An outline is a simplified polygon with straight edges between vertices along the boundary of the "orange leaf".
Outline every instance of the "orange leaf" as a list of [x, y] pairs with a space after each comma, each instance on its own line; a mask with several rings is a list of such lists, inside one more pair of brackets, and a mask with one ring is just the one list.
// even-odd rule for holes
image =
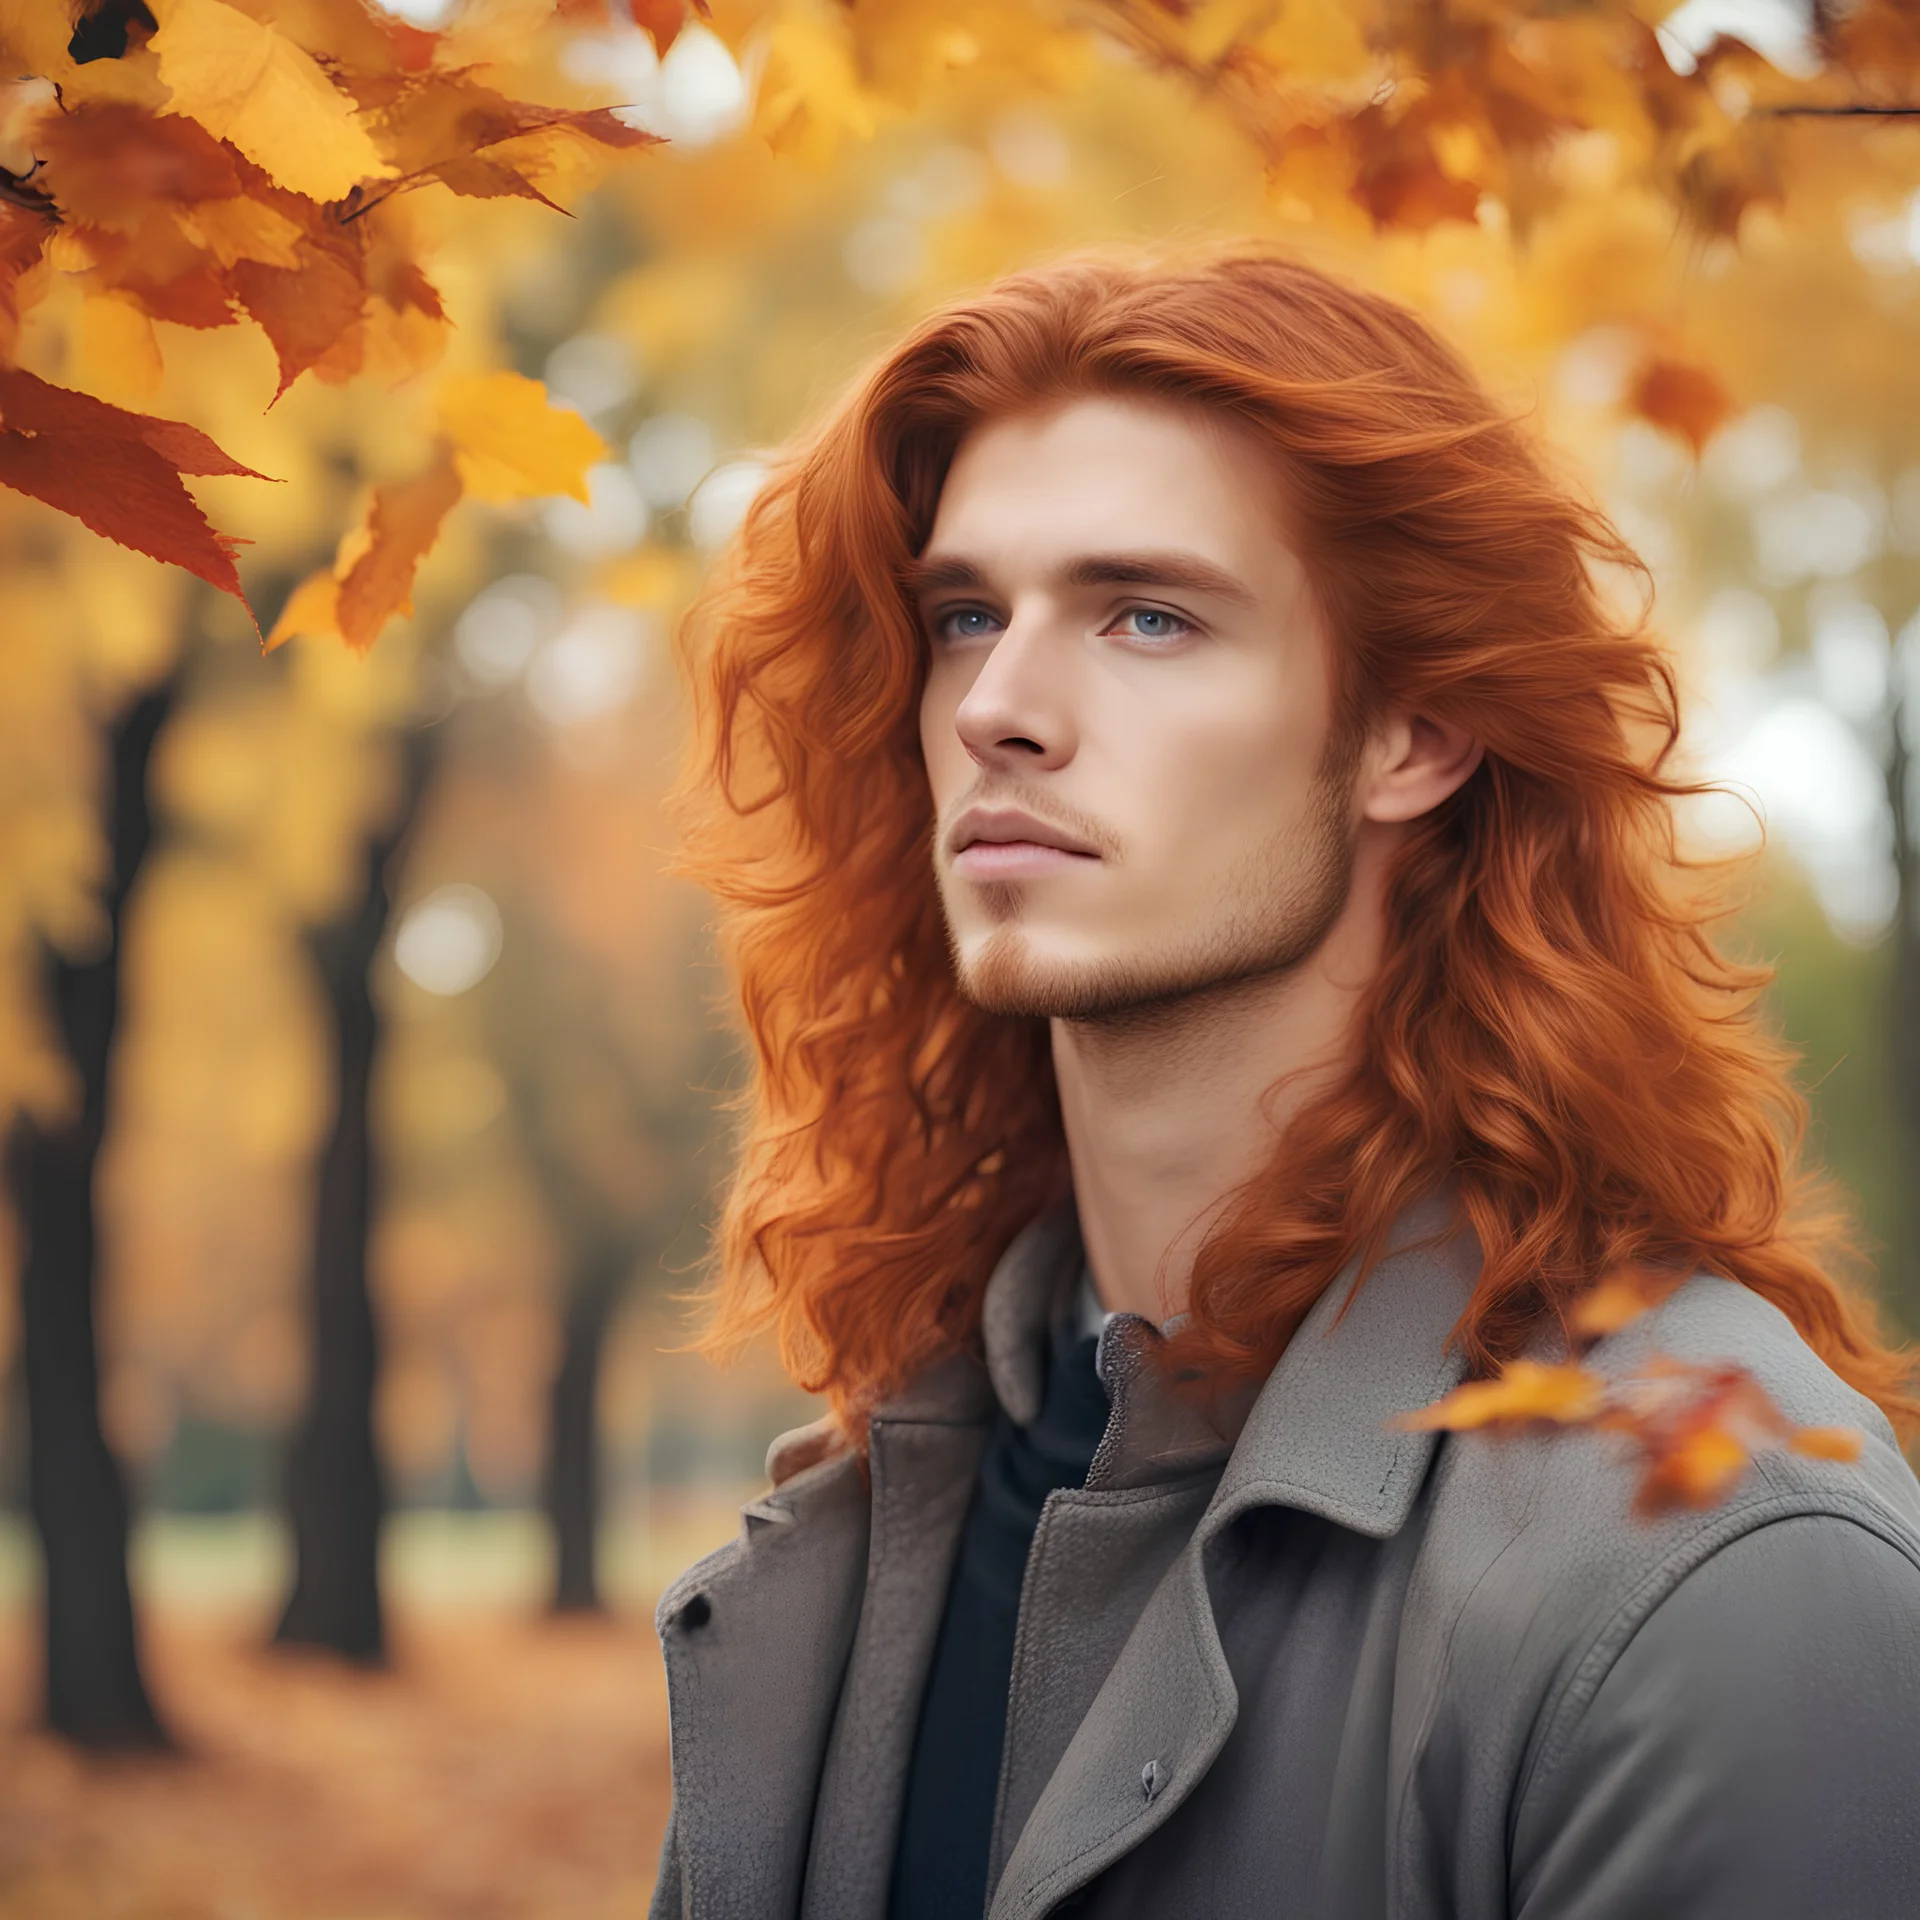
[[41, 214], [0, 202], [0, 355], [10, 354], [17, 336], [20, 313], [19, 282], [39, 263], [47, 241], [54, 231], [53, 222]]
[[0, 368], [0, 483], [68, 513], [109, 540], [190, 571], [245, 603], [233, 561], [234, 541], [214, 531], [180, 478], [183, 473], [259, 476], [232, 459], [196, 428], [119, 408], [101, 400], [46, 383], [18, 368]]
[[1735, 411], [1735, 402], [1717, 376], [1707, 369], [1668, 358], [1654, 357], [1645, 362], [1637, 373], [1628, 400], [1633, 410], [1651, 423], [1683, 439], [1697, 457], [1719, 426]]
[[1844, 1463], [1857, 1460], [1862, 1452], [1863, 1440], [1858, 1430], [1842, 1427], [1801, 1427], [1795, 1429], [1787, 1442], [1791, 1450], [1808, 1457]]
[[1598, 1339], [1619, 1330], [1641, 1315], [1661, 1297], [1667, 1289], [1639, 1271], [1623, 1271], [1608, 1276], [1575, 1302], [1568, 1317], [1572, 1332], [1585, 1339]]
[[1655, 1514], [1677, 1507], [1703, 1508], [1717, 1503], [1743, 1475], [1752, 1457], [1744, 1444], [1723, 1427], [1706, 1423], [1687, 1432], [1672, 1444], [1650, 1452], [1635, 1504], [1643, 1514]]
[[337, 615], [339, 584], [330, 570], [322, 569], [308, 576], [289, 597], [263, 643], [263, 652], [270, 652], [297, 635], [304, 634], [316, 637], [338, 637]]
[[115, 228], [136, 224], [155, 200], [182, 205], [235, 197], [243, 191], [235, 154], [194, 121], [178, 114], [152, 114], [122, 100], [82, 104], [45, 128], [40, 140], [45, 162], [39, 182], [71, 220]]
[[411, 612], [411, 590], [417, 568], [434, 543], [446, 514], [461, 498], [461, 482], [450, 454], [444, 453], [430, 468], [408, 480], [376, 488], [364, 525], [347, 536], [333, 571], [311, 574], [292, 594], [263, 644], [269, 652], [297, 634], [338, 637], [357, 652], [367, 651], [392, 616]]
[[1399, 1416], [1393, 1424], [1409, 1430], [1441, 1429], [1463, 1431], [1495, 1424], [1516, 1424], [1542, 1420], [1565, 1424], [1588, 1422], [1603, 1408], [1604, 1384], [1600, 1377], [1573, 1363], [1547, 1365], [1525, 1359], [1508, 1361], [1497, 1380], [1467, 1383], [1425, 1409]]

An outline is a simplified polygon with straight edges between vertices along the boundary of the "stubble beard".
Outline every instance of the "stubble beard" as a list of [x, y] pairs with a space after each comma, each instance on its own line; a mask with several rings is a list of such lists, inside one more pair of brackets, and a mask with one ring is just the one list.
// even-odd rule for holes
[[979, 888], [980, 905], [1001, 924], [970, 959], [963, 956], [948, 927], [956, 983], [964, 997], [987, 1013], [1089, 1022], [1116, 1021], [1255, 979], [1279, 977], [1295, 971], [1318, 951], [1343, 913], [1351, 890], [1357, 844], [1348, 813], [1353, 756], [1336, 748], [1316, 776], [1305, 821], [1281, 830], [1236, 862], [1222, 878], [1221, 893], [1230, 904], [1223, 916], [1162, 947], [1075, 965], [1036, 957], [1019, 922], [1025, 900], [1017, 884], [1001, 883]]

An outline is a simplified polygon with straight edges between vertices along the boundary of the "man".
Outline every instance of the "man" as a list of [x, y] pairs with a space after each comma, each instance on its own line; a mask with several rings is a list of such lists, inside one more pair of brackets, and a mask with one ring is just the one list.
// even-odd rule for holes
[[[662, 1599], [676, 1797], [653, 1913], [717, 1917], [1258, 1915], [1543, 1920], [1920, 1914], [1920, 1496], [1882, 1409], [1906, 1417], [1899, 1364], [1835, 1287], [1791, 1162], [1802, 1110], [1751, 1011], [1761, 978], [1718, 957], [1672, 839], [1674, 688], [1658, 644], [1599, 591], [1595, 562], [1638, 563], [1413, 315], [1287, 257], [1251, 248], [1195, 259], [1089, 258], [1018, 276], [925, 322], [780, 467], [688, 626], [700, 741], [681, 790], [691, 869], [716, 891], [756, 1071], [721, 1239], [715, 1344], [773, 1326], [795, 1377], [831, 1396], [831, 1419], [777, 1445], [741, 1534]], [[1436, 1436], [1395, 1422], [1516, 1355], [1558, 1356], [1579, 1299], [1621, 1272], [1660, 1277], [1662, 1303], [1596, 1349], [1592, 1365], [1628, 1378], [1651, 1352], [1747, 1367], [1790, 1420], [1861, 1428], [1854, 1464], [1765, 1452], [1719, 1505], [1638, 1518], [1631, 1463], [1606, 1433]]]

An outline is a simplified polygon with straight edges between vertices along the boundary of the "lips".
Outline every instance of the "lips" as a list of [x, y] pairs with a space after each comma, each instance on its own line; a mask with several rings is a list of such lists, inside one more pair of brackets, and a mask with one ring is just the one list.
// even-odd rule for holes
[[1010, 854], [1020, 847], [1078, 858], [1099, 858], [1083, 840], [1022, 810], [974, 808], [962, 814], [952, 830], [948, 840], [956, 858], [974, 849], [1005, 847]]

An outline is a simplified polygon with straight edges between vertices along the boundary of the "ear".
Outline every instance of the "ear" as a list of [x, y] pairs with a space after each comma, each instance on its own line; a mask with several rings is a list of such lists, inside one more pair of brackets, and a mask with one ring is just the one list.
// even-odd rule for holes
[[1409, 821], [1427, 813], [1455, 792], [1471, 775], [1484, 757], [1484, 745], [1460, 727], [1422, 715], [1389, 713], [1370, 735], [1356, 795], [1362, 819], [1385, 823]]

